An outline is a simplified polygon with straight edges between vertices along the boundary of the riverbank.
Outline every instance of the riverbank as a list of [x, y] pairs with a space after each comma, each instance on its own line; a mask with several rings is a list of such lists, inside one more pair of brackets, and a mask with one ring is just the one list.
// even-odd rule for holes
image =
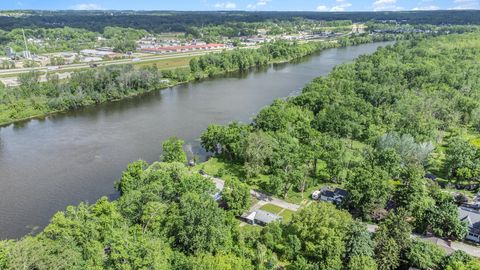
[[[43, 83], [38, 83], [38, 76], [31, 74], [22, 76], [22, 85], [18, 87], [0, 90], [0, 97], [3, 101], [0, 105], [0, 127], [4, 127], [10, 124], [44, 117], [50, 115], [108, 102], [115, 102], [123, 99], [130, 98], [150, 92], [162, 90], [178, 85], [200, 80], [207, 78], [241, 70], [246, 70], [258, 66], [263, 66], [271, 64], [285, 63], [331, 48], [336, 48], [373, 42], [386, 39], [392, 39], [392, 37], [374, 36], [363, 38], [352, 36], [341, 40], [323, 41], [290, 45], [288, 49], [293, 50], [293, 56], [281, 55], [277, 57], [271, 56], [279, 53], [275, 45], [267, 44], [256, 50], [246, 49], [231, 51], [193, 58], [196, 62], [215, 57], [229, 57], [242, 62], [226, 66], [222, 60], [219, 64], [197, 67], [191, 61], [190, 68], [185, 69], [181, 68], [166, 70], [160, 70], [152, 65], [134, 69], [139, 71], [133, 75], [137, 79], [149, 72], [149, 77], [156, 76], [156, 82], [136, 82], [137, 86], [112, 84], [111, 76], [101, 75], [109, 80], [99, 82], [98, 73], [105, 72], [126, 72], [120, 68], [108, 67], [95, 70], [84, 70], [73, 73], [71, 77], [76, 78], [81, 77], [82, 80], [72, 86], [67, 82], [63, 82], [52, 77], [50, 81]], [[238, 59], [244, 54], [250, 55], [252, 51], [260, 51], [258, 58], [266, 55], [270, 58], [251, 60]], [[93, 78], [96, 80], [86, 85], [82, 85]], [[98, 85], [104, 85], [96, 89], [91, 89]], [[115, 88], [125, 88], [116, 92]], [[128, 72], [134, 73], [130, 68]]]
[[53, 214], [69, 205], [76, 205], [82, 201], [94, 202], [100, 197], [106, 195], [113, 199], [117, 196], [113, 188], [113, 182], [119, 179], [126, 164], [141, 158], [151, 163], [158, 159], [161, 154], [160, 142], [172, 136], [182, 137], [188, 144], [188, 151], [204, 159], [205, 153], [197, 139], [209, 124], [223, 124], [233, 121], [250, 122], [252, 116], [275, 99], [294, 95], [315, 77], [327, 75], [335, 66], [352, 61], [361, 55], [371, 54], [381, 47], [393, 44], [392, 42], [366, 44], [347, 48], [330, 49], [288, 64], [280, 64], [243, 72], [237, 72], [148, 93], [116, 102], [106, 102], [97, 106], [91, 106], [13, 125], [2, 128], [0, 134], [0, 185], [2, 189], [0, 200], [0, 238], [17, 238], [32, 232], [32, 228], [45, 226]]

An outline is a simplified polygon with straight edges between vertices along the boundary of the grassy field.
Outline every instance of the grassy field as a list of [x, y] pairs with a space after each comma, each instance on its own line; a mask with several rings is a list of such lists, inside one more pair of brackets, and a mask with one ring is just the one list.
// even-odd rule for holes
[[260, 209], [271, 213], [278, 214], [283, 210], [284, 210], [283, 208], [272, 204], [267, 204], [263, 206]]
[[150, 66], [154, 64], [161, 70], [180, 68], [188, 67], [191, 59], [197, 56], [186, 56], [188, 57], [175, 58], [158, 60], [148, 61], [139, 63], [135, 63], [133, 62], [131, 63], [137, 67]]
[[239, 180], [248, 184], [253, 189], [260, 189], [259, 183], [268, 179], [268, 175], [261, 175], [257, 177], [253, 178], [247, 179], [242, 165], [229, 162], [217, 157], [212, 157], [207, 161], [203, 163], [197, 165], [192, 169], [197, 171], [202, 170], [207, 174], [213, 176], [224, 179], [234, 179]]

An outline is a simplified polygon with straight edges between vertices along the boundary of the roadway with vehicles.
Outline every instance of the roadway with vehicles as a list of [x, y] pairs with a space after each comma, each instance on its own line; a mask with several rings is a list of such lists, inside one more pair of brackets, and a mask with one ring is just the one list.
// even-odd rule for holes
[[[101, 66], [120, 65], [133, 63], [136, 64], [164, 60], [181, 58], [195, 56], [199, 56], [204, 55], [208, 53], [216, 53], [220, 52], [224, 50], [231, 50], [234, 48], [226, 48], [228, 49], [214, 50], [193, 52], [177, 53], [157, 55], [151, 55], [143, 57], [139, 57], [131, 59], [124, 59], [94, 62], [97, 66]], [[33, 71], [45, 72], [52, 71], [52, 66], [47, 66], [43, 67], [22, 68], [12, 69], [0, 70], [0, 76], [5, 77], [7, 75], [18, 76], [19, 74], [26, 73]], [[54, 71], [70, 71], [79, 69], [90, 68], [92, 63], [85, 63], [75, 64], [59, 66]]]

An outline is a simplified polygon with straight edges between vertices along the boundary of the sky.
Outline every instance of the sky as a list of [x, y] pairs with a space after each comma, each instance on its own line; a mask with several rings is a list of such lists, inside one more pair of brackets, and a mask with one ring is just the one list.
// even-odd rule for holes
[[320, 11], [324, 12], [329, 11], [387, 11], [411, 10], [464, 9], [480, 9], [480, 0], [175, 0], [94, 0], [0, 0], [0, 10], [19, 9], [64, 10], [70, 9], [75, 10], [190, 10], [236, 10], [259, 11]]

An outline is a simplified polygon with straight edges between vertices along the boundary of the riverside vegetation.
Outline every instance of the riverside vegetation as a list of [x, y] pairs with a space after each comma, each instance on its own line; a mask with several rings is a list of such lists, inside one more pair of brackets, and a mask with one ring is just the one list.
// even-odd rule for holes
[[[434, 181], [425, 178], [426, 171], [434, 171], [452, 182], [479, 182], [480, 149], [466, 137], [476, 136], [480, 127], [480, 33], [470, 33], [400, 42], [336, 68], [328, 77], [316, 79], [305, 87], [301, 95], [285, 100], [278, 100], [261, 111], [250, 125], [233, 123], [226, 126], [210, 125], [201, 138], [203, 146], [224, 160], [230, 180], [226, 182], [222, 207], [213, 200], [214, 184], [184, 165], [186, 160], [181, 140], [172, 138], [164, 143], [162, 161], [149, 164], [140, 160], [129, 165], [116, 185], [121, 197], [114, 201], [103, 198], [91, 205], [84, 203], [54, 215], [49, 225], [38, 235], [0, 242], [0, 269], [204, 269], [219, 270], [242, 269], [290, 269], [295, 270], [340, 269], [403, 269], [411, 266], [421, 269], [480, 269], [480, 262], [460, 251], [446, 256], [442, 249], [432, 244], [410, 238], [411, 232], [428, 233], [451, 239], [462, 239], [467, 232], [466, 224], [458, 220], [456, 201]], [[291, 193], [300, 193], [323, 182], [344, 186], [349, 194], [341, 206], [315, 202], [295, 213], [290, 221], [272, 223], [265, 227], [240, 227], [234, 216], [248, 208], [250, 187], [258, 187], [265, 191], [288, 199]], [[376, 222], [380, 227], [372, 236], [362, 221]], [[227, 169], [236, 166], [235, 172]]]
[[[81, 107], [120, 99], [156, 90], [206, 77], [234, 71], [244, 71], [250, 68], [278, 62], [286, 62], [326, 49], [354, 45], [371, 42], [420, 37], [425, 34], [409, 34], [403, 35], [384, 34], [380, 35], [359, 35], [341, 38], [337, 41], [300, 43], [290, 43], [283, 41], [279, 41], [266, 44], [258, 49], [237, 49], [216, 54], [211, 54], [191, 59], [190, 68], [180, 68], [173, 70], [159, 70], [155, 65], [136, 68], [132, 65], [112, 66], [101, 68], [82, 70], [73, 72], [68, 80], [59, 80], [55, 73], [47, 74], [47, 82], [39, 82], [40, 74], [36, 72], [25, 73], [19, 76], [20, 86], [7, 88], [0, 84], [0, 125], [9, 123], [24, 119], [45, 115], [49, 113], [76, 109]], [[454, 28], [460, 31], [469, 31], [468, 28]]]

